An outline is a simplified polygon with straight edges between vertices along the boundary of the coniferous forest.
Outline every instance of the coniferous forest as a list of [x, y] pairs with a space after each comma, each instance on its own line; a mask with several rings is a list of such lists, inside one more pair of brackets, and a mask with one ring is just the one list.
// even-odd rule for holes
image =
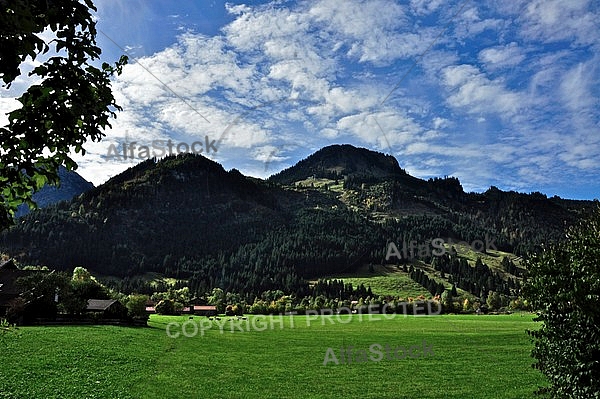
[[325, 288], [308, 282], [323, 277], [351, 273], [366, 265], [393, 264], [406, 270], [410, 277], [433, 295], [442, 294], [445, 286], [422, 271], [418, 264], [428, 264], [454, 286], [481, 298], [491, 290], [508, 296], [517, 294], [522, 271], [507, 259], [502, 260], [502, 273], [492, 270], [479, 260], [473, 264], [450, 253], [439, 256], [417, 253], [414, 259], [386, 259], [387, 244], [405, 242], [428, 243], [436, 237], [448, 242], [490, 240], [497, 249], [525, 258], [542, 244], [560, 240], [565, 229], [594, 208], [591, 201], [571, 201], [536, 193], [504, 192], [494, 187], [482, 193], [465, 193], [457, 178], [450, 177], [422, 180], [408, 175], [393, 157], [347, 145], [338, 145], [325, 148], [266, 180], [245, 177], [237, 170], [226, 171], [218, 164], [201, 156], [188, 154], [147, 160], [77, 197], [31, 213], [19, 220], [15, 226], [0, 235], [0, 250], [15, 257], [23, 264], [45, 265], [52, 269], [69, 270], [82, 265], [121, 292], [151, 293], [161, 289], [144, 277], [149, 273], [175, 278], [175, 288], [188, 287], [194, 295], [201, 296], [215, 288], [241, 295], [249, 301], [267, 291], [276, 290], [301, 297], [319, 292], [328, 296], [368, 296], [366, 287]]

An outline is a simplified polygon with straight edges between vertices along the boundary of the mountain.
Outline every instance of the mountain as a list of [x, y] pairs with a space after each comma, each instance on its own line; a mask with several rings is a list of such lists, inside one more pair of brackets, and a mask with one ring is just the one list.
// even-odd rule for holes
[[381, 153], [367, 150], [349, 145], [331, 145], [316, 152], [305, 159], [300, 161], [294, 166], [273, 175], [268, 180], [282, 184], [290, 184], [296, 181], [305, 179], [309, 177], [336, 179], [342, 177], [351, 177], [374, 181], [385, 179], [392, 179], [407, 175], [405, 171], [401, 169], [395, 157]]
[[[94, 185], [86, 180], [74, 171], [69, 171], [61, 166], [58, 172], [60, 181], [60, 186], [55, 186], [47, 185], [33, 195], [33, 199], [40, 209], [42, 208], [60, 201], [67, 201], [95, 187]], [[21, 205], [15, 215], [17, 218], [26, 215], [31, 210], [25, 205]]]
[[555, 197], [549, 199], [541, 193], [526, 194], [514, 192], [505, 192], [493, 187], [483, 193], [465, 193], [459, 179], [452, 177], [447, 177], [424, 180], [413, 177], [406, 173], [392, 156], [348, 145], [333, 145], [320, 150], [293, 166], [270, 177], [267, 181], [295, 187], [317, 187], [334, 188], [341, 183], [335, 197], [350, 209], [361, 212], [372, 220], [383, 222], [408, 216], [423, 215], [443, 217], [462, 225], [472, 224], [493, 231], [501, 237], [504, 249], [523, 254], [531, 250], [538, 244], [560, 238], [565, 227], [594, 207], [593, 202], [568, 200]]
[[[352, 272], [367, 264], [386, 264], [387, 243], [417, 242], [425, 244], [438, 237], [447, 242], [489, 240], [500, 250], [523, 256], [542, 244], [561, 239], [565, 229], [594, 207], [594, 202], [549, 198], [539, 193], [526, 194], [502, 191], [493, 187], [483, 193], [465, 193], [458, 179], [452, 177], [424, 180], [409, 176], [391, 156], [347, 145], [337, 145], [324, 148], [266, 180], [247, 177], [236, 170], [225, 171], [221, 165], [199, 155], [184, 154], [143, 162], [68, 202], [60, 202], [24, 217], [22, 222], [0, 235], [0, 249], [25, 263], [47, 265], [52, 268], [67, 269], [82, 265], [99, 275], [118, 277], [118, 288], [126, 292], [157, 290], [143, 282], [141, 276], [151, 272], [174, 278], [200, 296], [214, 287], [247, 295], [257, 295], [268, 290], [280, 290], [303, 297], [308, 291], [307, 279]], [[494, 281], [488, 269], [476, 282], [463, 279], [463, 284], [475, 293], [481, 292], [481, 280], [495, 285], [502, 284], [500, 276]], [[424, 254], [420, 261], [433, 265], [431, 255]], [[519, 273], [510, 265], [505, 268], [513, 278]]]

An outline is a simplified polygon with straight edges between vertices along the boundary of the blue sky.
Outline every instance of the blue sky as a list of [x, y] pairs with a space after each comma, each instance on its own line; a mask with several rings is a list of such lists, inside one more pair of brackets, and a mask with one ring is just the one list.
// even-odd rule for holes
[[[600, 23], [600, 3], [590, 0], [474, 1], [411, 0], [403, 2], [383, 0], [365, 1], [331, 0], [251, 2], [128, 0], [96, 0], [100, 44], [104, 60], [113, 62], [126, 50], [132, 60], [112, 85], [119, 104], [124, 108], [101, 143], [88, 143], [86, 156], [77, 158], [82, 176], [98, 185], [141, 160], [139, 147], [157, 140], [169, 140], [184, 147], [215, 140], [217, 151], [204, 154], [228, 168], [236, 168], [248, 176], [267, 177], [329, 144], [348, 143], [394, 155], [409, 173], [420, 178], [449, 175], [458, 177], [467, 191], [483, 191], [493, 185], [502, 189], [586, 199], [600, 198]], [[136, 141], [135, 159], [122, 160], [107, 156], [110, 146], [121, 149], [123, 143]], [[10, 108], [10, 93], [3, 92], [0, 109]]]

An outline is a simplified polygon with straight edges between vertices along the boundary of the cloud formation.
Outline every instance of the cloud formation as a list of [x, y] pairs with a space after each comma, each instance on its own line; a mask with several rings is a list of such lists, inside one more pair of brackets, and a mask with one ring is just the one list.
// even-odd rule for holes
[[[194, 10], [168, 10], [169, 29], [156, 28], [171, 35], [170, 44], [142, 54], [112, 84], [118, 101], [124, 108], [103, 142], [88, 144], [88, 155], [79, 159], [83, 175], [98, 184], [132, 164], [105, 161], [107, 147], [127, 140], [141, 142], [170, 138], [182, 142], [192, 142], [207, 135], [219, 142], [218, 153], [208, 155], [228, 167], [263, 178], [292, 164], [324, 145], [344, 142], [393, 154], [409, 172], [424, 178], [451, 174], [459, 177], [467, 190], [484, 190], [491, 185], [511, 189], [593, 197], [600, 187], [592, 178], [600, 173], [599, 50], [600, 37], [598, 7], [590, 0], [513, 1], [509, 4], [490, 1], [469, 3], [413, 0], [407, 3], [389, 0], [355, 1], [314, 0], [310, 1], [276, 1], [260, 5], [222, 4], [218, 29], [206, 29], [181, 17]], [[131, 4], [142, 9], [131, 25], [122, 24], [123, 36], [108, 23], [118, 8], [99, 1], [99, 25], [114, 39], [131, 38], [120, 46], [142, 51], [148, 47], [136, 39], [136, 33], [153, 34], [142, 22], [159, 14], [148, 3]], [[10, 93], [1, 93], [0, 111], [11, 108]], [[125, 2], [120, 2], [119, 12], [134, 12]]]

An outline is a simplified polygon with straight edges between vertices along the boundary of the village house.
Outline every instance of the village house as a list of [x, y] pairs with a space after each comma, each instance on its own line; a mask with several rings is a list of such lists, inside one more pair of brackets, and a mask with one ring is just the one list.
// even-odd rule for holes
[[40, 271], [24, 270], [18, 269], [13, 259], [11, 259], [0, 263], [0, 317], [5, 316], [8, 310], [12, 305], [16, 299], [20, 297], [23, 292], [21, 288], [17, 285], [17, 280], [22, 277], [26, 277], [34, 273], [38, 273]]
[[193, 305], [190, 313], [192, 313], [199, 316], [216, 316], [217, 314], [217, 310], [216, 306], [210, 305]]
[[[210, 305], [190, 305], [184, 307], [181, 311], [182, 314], [190, 314], [198, 316], [215, 316], [218, 314], [216, 306]], [[147, 314], [156, 314], [156, 310], [155, 306], [156, 304], [152, 301], [148, 301], [146, 304], [146, 310]]]
[[89, 299], [87, 305], [86, 309], [86, 313], [92, 314], [99, 319], [113, 319], [128, 320], [128, 310], [122, 303], [117, 300], [111, 299]]

